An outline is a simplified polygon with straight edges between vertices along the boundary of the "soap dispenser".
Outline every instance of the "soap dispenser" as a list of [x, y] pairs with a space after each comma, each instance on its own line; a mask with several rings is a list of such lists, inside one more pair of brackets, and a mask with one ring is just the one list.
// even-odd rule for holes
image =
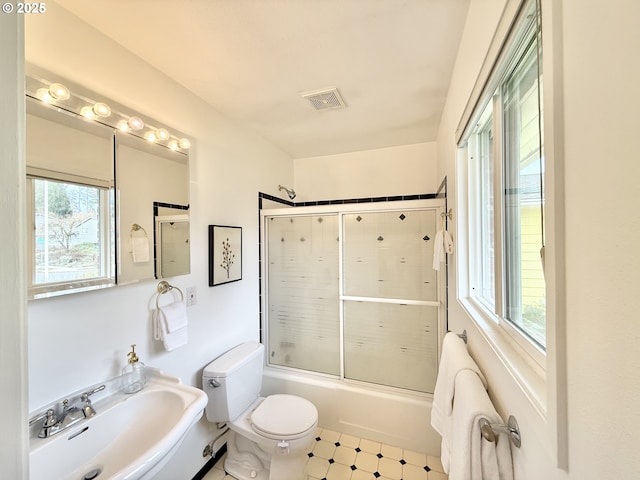
[[128, 362], [122, 371], [122, 386], [124, 393], [134, 393], [140, 391], [145, 386], [146, 382], [145, 366], [139, 360], [135, 350], [136, 344], [131, 344], [131, 352], [127, 353]]

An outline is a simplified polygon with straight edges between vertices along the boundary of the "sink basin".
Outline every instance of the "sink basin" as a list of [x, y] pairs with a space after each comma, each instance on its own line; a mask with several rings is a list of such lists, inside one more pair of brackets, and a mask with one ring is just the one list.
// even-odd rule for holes
[[30, 448], [30, 480], [91, 480], [149, 480], [164, 466], [180, 445], [191, 426], [200, 419], [207, 402], [207, 396], [202, 390], [182, 384], [178, 378], [159, 373], [152, 376], [144, 389], [134, 394], [115, 393], [93, 403], [97, 414], [49, 438], [32, 438]]

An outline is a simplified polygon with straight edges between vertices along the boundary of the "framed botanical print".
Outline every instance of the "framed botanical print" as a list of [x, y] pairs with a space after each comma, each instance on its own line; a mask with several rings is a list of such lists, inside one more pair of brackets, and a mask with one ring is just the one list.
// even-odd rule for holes
[[215, 286], [240, 280], [242, 279], [242, 227], [213, 225], [209, 225], [209, 286]]

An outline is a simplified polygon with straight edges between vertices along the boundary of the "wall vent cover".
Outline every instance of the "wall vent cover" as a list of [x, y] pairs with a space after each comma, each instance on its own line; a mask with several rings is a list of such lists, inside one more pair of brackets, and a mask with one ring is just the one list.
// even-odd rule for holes
[[301, 93], [302, 97], [308, 100], [314, 110], [319, 111], [338, 109], [341, 109], [347, 107], [336, 87], [332, 88], [309, 92]]

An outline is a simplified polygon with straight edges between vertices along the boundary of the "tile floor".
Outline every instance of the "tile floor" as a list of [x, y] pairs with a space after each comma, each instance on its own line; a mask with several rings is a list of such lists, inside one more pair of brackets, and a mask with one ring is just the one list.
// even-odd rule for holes
[[[439, 458], [355, 437], [330, 430], [318, 428], [316, 440], [310, 449], [307, 467], [308, 480], [446, 480], [447, 476], [443, 471]], [[223, 469], [224, 456], [205, 476], [203, 480], [235, 480], [232, 476], [226, 475]]]

